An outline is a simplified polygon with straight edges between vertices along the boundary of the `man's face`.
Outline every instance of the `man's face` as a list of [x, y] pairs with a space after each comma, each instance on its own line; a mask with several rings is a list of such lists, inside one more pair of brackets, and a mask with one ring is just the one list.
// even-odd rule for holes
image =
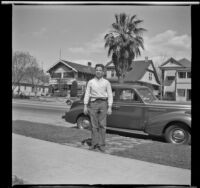
[[104, 72], [103, 71], [102, 67], [96, 67], [95, 71], [96, 69], [96, 77], [99, 78], [103, 77]]

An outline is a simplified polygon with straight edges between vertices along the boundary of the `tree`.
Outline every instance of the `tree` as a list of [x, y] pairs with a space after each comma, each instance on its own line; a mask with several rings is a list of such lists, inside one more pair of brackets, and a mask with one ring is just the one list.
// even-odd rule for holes
[[31, 55], [27, 52], [23, 52], [17, 51], [18, 52], [14, 52], [12, 59], [12, 92], [13, 94], [14, 90], [21, 81], [26, 75], [26, 70], [29, 65], [30, 67], [30, 65], [32, 61], [33, 60]]
[[37, 92], [37, 87], [40, 83], [41, 86], [41, 84], [48, 83], [49, 78], [48, 76], [44, 74], [43, 70], [40, 68], [36, 59], [36, 58], [33, 57], [32, 61], [29, 67], [26, 68], [26, 80], [30, 83], [31, 83], [33, 89], [34, 87], [35, 96]]
[[28, 82], [30, 82], [35, 93], [36, 96], [37, 90], [37, 86], [40, 82], [40, 79], [39, 79], [41, 72], [40, 74], [40, 70], [38, 66], [36, 65], [38, 64], [33, 63], [31, 66], [26, 69], [27, 78]]
[[44, 83], [49, 83], [50, 76], [46, 74], [43, 70], [40, 70], [40, 72], [39, 79]]
[[160, 68], [161, 64], [162, 64], [166, 61], [168, 60], [166, 59], [169, 59], [168, 55], [164, 53], [162, 53], [158, 56], [157, 61], [154, 61], [154, 65], [158, 75], [160, 82], [162, 82], [162, 73]]
[[30, 83], [32, 84], [32, 88], [37, 89], [37, 85], [43, 83], [48, 83], [49, 78], [43, 71], [39, 66], [37, 61], [35, 57], [31, 56], [28, 52], [21, 52], [17, 51], [19, 52], [14, 52], [12, 63], [12, 92], [14, 92], [14, 89], [22, 82]]
[[159, 80], [161, 84], [160, 91], [160, 99], [162, 100], [164, 96], [163, 95], [164, 82], [163, 77], [165, 75], [162, 75], [162, 71], [161, 71], [160, 67], [168, 58], [168, 57], [165, 53], [161, 53], [163, 54], [160, 54], [159, 59], [159, 61], [155, 63], [155, 66]]
[[120, 13], [122, 14], [116, 14], [115, 16], [116, 22], [112, 24], [112, 29], [109, 33], [105, 35], [104, 40], [105, 38], [105, 48], [108, 48], [108, 56], [112, 56], [112, 61], [115, 67], [117, 77], [119, 82], [123, 82], [126, 72], [129, 70], [131, 65], [134, 58], [141, 55], [141, 48], [144, 49], [142, 34], [142, 33], [147, 30], [143, 28], [139, 28], [138, 25], [143, 22], [143, 20], [139, 20], [136, 15], [131, 16], [133, 17], [128, 16], [124, 13]]

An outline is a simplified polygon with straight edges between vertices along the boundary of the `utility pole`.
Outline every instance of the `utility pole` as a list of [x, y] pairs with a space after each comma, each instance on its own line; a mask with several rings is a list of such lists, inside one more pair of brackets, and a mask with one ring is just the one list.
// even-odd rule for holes
[[43, 70], [43, 62], [41, 63], [42, 65], [42, 72]]
[[60, 50], [59, 59], [61, 59], [61, 47]]

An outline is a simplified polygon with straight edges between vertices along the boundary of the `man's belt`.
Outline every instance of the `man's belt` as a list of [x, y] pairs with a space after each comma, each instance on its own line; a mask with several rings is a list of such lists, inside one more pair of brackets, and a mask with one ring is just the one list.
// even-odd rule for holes
[[107, 98], [90, 98], [91, 103], [92, 102], [99, 101], [107, 101]]

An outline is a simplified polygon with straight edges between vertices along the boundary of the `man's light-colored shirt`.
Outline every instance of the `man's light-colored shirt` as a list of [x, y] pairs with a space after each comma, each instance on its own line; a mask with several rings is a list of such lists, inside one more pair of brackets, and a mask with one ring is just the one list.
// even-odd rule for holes
[[111, 85], [109, 81], [103, 78], [97, 79], [96, 77], [90, 80], [89, 79], [86, 89], [84, 99], [84, 104], [87, 105], [89, 101], [90, 98], [108, 98], [108, 105], [111, 106], [112, 106], [113, 102], [113, 98]]

